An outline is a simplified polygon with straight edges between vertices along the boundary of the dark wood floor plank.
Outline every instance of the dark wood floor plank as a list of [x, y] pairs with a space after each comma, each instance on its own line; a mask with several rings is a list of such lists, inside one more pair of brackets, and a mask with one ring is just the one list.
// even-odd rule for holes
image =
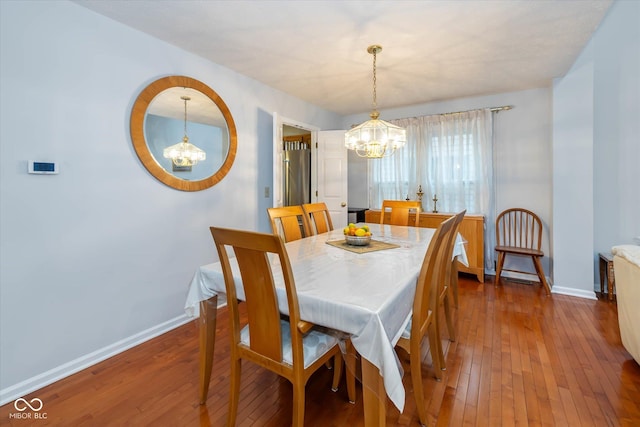
[[[441, 325], [447, 368], [440, 383], [434, 379], [427, 339], [423, 346], [423, 387], [430, 426], [610, 426], [640, 426], [640, 368], [622, 346], [618, 329], [616, 305], [605, 300], [595, 301], [554, 294], [548, 298], [539, 284], [527, 284], [506, 280], [496, 287], [490, 277], [483, 285], [468, 275], [460, 278], [460, 304], [454, 313], [457, 335], [456, 342], [449, 342], [446, 327]], [[202, 407], [198, 403], [198, 332], [195, 322], [190, 323], [28, 395], [26, 399], [37, 397], [43, 401], [47, 419], [27, 421], [8, 417], [15, 411], [12, 402], [0, 408], [0, 425], [17, 426], [196, 426], [224, 426], [227, 420], [229, 383], [229, 344], [228, 313], [224, 308], [219, 311], [216, 347], [208, 401]], [[281, 427], [291, 424], [291, 386], [287, 381], [249, 363], [243, 363], [238, 426], [257, 427]], [[337, 393], [331, 392], [332, 370], [321, 369], [308, 381], [305, 424], [310, 427], [359, 427], [363, 426], [362, 391], [358, 385], [358, 402], [348, 404], [344, 379]], [[407, 358], [399, 355], [405, 372], [406, 405], [402, 414], [388, 401], [387, 426], [418, 426], [418, 420]]]

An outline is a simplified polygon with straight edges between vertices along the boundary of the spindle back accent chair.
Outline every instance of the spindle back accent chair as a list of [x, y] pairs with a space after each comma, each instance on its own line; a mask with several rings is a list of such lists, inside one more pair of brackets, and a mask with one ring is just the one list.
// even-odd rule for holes
[[543, 229], [541, 220], [536, 214], [529, 210], [521, 208], [512, 208], [504, 211], [499, 214], [496, 220], [496, 245], [495, 249], [498, 254], [498, 259], [496, 273], [496, 284], [499, 284], [502, 271], [514, 271], [526, 274], [534, 274], [525, 271], [504, 269], [503, 267], [506, 255], [513, 255], [531, 257], [538, 277], [540, 282], [544, 287], [547, 294], [550, 295], [550, 287], [545, 277], [544, 271], [541, 263], [544, 253], [541, 249], [542, 245], [542, 233]]

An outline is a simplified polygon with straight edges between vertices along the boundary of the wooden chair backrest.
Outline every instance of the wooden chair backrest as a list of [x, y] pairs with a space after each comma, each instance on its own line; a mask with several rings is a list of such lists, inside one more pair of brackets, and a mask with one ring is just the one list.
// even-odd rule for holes
[[210, 227], [211, 232], [222, 265], [231, 319], [232, 342], [236, 346], [240, 345], [240, 332], [243, 326], [240, 322], [237, 294], [228, 251], [229, 247], [233, 250], [240, 270], [245, 298], [250, 336], [250, 350], [259, 356], [257, 362], [266, 358], [278, 364], [282, 364], [282, 337], [280, 325], [280, 314], [274, 277], [268, 254], [274, 254], [279, 258], [286, 291], [292, 335], [293, 361], [302, 365], [302, 336], [295, 331], [299, 320], [299, 306], [290, 261], [283, 242], [279, 235]]
[[514, 208], [503, 211], [499, 214], [496, 220], [496, 245], [519, 248], [540, 250], [542, 242], [542, 223], [539, 217], [534, 213], [526, 209], [520, 208]]
[[270, 220], [273, 233], [279, 235], [287, 242], [297, 240], [311, 235], [308, 219], [301, 206], [285, 206], [287, 207], [268, 208], [267, 210]]
[[416, 228], [419, 224], [419, 214], [421, 211], [421, 205], [419, 201], [393, 200], [384, 200], [381, 207], [380, 224], [385, 224], [385, 213], [389, 208], [390, 212], [390, 218], [388, 224], [407, 226], [409, 225], [409, 215], [410, 211], [415, 211], [416, 215], [415, 224]]
[[449, 261], [447, 264], [447, 270], [445, 273], [447, 279], [444, 286], [448, 286], [450, 284], [451, 270], [453, 262], [453, 251], [456, 246], [456, 240], [458, 237], [458, 232], [462, 223], [464, 216], [467, 212], [466, 208], [465, 210], [459, 212], [453, 216], [453, 229], [449, 235], [449, 240], [447, 243], [447, 254]]
[[455, 217], [451, 217], [439, 224], [431, 240], [424, 258], [416, 284], [416, 291], [414, 299], [411, 338], [414, 339], [421, 339], [426, 333], [431, 314], [437, 310], [438, 292], [438, 283], [442, 281], [446, 270], [446, 263], [450, 264], [450, 260], [447, 260], [447, 255], [446, 251], [450, 234], [454, 226]]
[[308, 220], [309, 220], [311, 232], [314, 234], [321, 234], [333, 230], [333, 226], [330, 214], [326, 205], [324, 202], [303, 204], [302, 207]]
[[449, 292], [449, 286], [451, 286], [451, 281], [454, 280], [452, 276], [453, 267], [453, 263], [456, 262], [453, 258], [453, 251], [456, 245], [456, 240], [458, 237], [458, 231], [462, 222], [464, 215], [467, 212], [466, 209], [450, 217], [449, 219], [453, 219], [453, 225], [447, 237], [447, 241], [443, 246], [445, 256], [442, 261], [443, 263], [442, 278], [437, 282], [438, 294], [441, 301], [444, 297], [445, 293]]

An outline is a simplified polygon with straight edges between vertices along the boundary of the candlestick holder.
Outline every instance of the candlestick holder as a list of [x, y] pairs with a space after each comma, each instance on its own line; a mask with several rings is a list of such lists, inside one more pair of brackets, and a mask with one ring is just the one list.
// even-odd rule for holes
[[419, 203], [420, 201], [420, 206], [421, 210], [424, 210], [422, 206], [422, 200], [424, 193], [423, 193], [421, 185], [419, 185], [418, 192], [416, 193]]
[[433, 211], [431, 212], [435, 213], [438, 213], [437, 207], [437, 203], [438, 199], [436, 194], [434, 194], [434, 196], [432, 200], [434, 202]]

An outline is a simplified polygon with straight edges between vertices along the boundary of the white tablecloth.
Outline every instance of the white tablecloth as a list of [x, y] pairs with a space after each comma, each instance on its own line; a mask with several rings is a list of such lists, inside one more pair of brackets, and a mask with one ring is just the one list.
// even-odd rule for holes
[[[339, 330], [350, 334], [353, 345], [360, 355], [379, 368], [387, 394], [399, 410], [403, 410], [405, 393], [402, 383], [402, 368], [395, 352], [394, 347], [411, 315], [416, 279], [435, 229], [369, 224], [375, 240], [396, 244], [401, 247], [359, 254], [326, 244], [327, 240], [343, 240], [342, 230], [335, 230], [331, 232], [287, 243], [286, 247], [292, 265], [299, 301], [301, 318], [316, 324]], [[198, 316], [199, 302], [226, 291], [220, 263], [213, 263], [199, 267], [191, 283], [184, 311], [191, 316]], [[464, 265], [468, 265], [462, 239], [459, 235], [454, 253]], [[239, 300], [244, 297], [236, 264], [234, 266]], [[277, 286], [284, 295], [280, 269], [273, 269], [280, 274], [280, 278], [276, 277]], [[287, 313], [286, 298], [279, 299], [281, 312]]]

